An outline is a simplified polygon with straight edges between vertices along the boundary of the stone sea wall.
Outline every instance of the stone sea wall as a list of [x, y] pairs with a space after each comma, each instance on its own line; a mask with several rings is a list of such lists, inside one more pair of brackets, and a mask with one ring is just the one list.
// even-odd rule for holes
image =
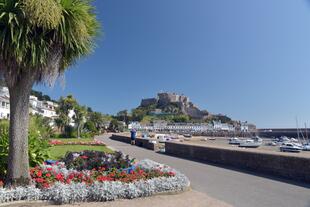
[[265, 174], [284, 178], [299, 181], [310, 183], [310, 158], [298, 157], [293, 154], [284, 154], [282, 155], [270, 153], [260, 152], [245, 151], [233, 149], [226, 149], [213, 147], [201, 146], [179, 143], [167, 142], [165, 146], [165, 153], [175, 156], [189, 159], [193, 159], [237, 168]]
[[[142, 147], [148, 149], [156, 151], [158, 150], [158, 145], [154, 143], [150, 142], [150, 140], [141, 138], [136, 138], [135, 142], [136, 146]], [[131, 142], [130, 137], [123, 135], [113, 134], [110, 138], [110, 139], [126, 143], [130, 144]]]

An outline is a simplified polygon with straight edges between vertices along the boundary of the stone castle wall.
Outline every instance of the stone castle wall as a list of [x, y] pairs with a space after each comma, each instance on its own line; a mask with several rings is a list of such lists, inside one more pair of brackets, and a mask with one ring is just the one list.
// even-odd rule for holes
[[145, 107], [155, 104], [160, 108], [164, 107], [172, 103], [176, 104], [181, 109], [182, 113], [186, 114], [193, 118], [199, 119], [203, 119], [207, 114], [202, 111], [191, 102], [190, 102], [188, 97], [187, 96], [179, 95], [175, 93], [158, 93], [157, 98], [154, 98], [142, 99], [140, 106]]
[[157, 104], [158, 100], [159, 99], [153, 98], [149, 98], [147, 99], [142, 99], [140, 106], [145, 107], [155, 104]]

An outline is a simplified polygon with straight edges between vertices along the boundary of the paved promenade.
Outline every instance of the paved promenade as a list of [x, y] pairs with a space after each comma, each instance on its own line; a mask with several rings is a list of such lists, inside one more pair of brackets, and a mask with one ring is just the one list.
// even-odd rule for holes
[[167, 164], [179, 170], [188, 176], [191, 181], [193, 189], [203, 193], [237, 207], [281, 207], [310, 207], [310, 185], [293, 184], [284, 180], [280, 181], [243, 172], [215, 166], [179, 158], [157, 153], [155, 152], [109, 139], [109, 135], [103, 135], [98, 138], [113, 148], [120, 150], [129, 155], [138, 159], [148, 158], [158, 162]]

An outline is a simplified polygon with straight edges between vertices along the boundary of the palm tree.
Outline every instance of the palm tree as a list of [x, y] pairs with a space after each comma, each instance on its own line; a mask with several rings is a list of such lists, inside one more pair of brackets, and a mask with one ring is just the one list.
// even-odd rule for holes
[[0, 0], [0, 73], [3, 77], [9, 89], [10, 97], [10, 119], [9, 142], [9, 156], [8, 171], [6, 183], [14, 186], [26, 184], [30, 182], [28, 155], [28, 146], [29, 96], [33, 85], [40, 82], [51, 83], [71, 65], [83, 56], [91, 53], [94, 47], [94, 42], [99, 30], [99, 25], [94, 12], [94, 8], [91, 4], [90, 0]]
[[56, 108], [56, 112], [58, 116], [57, 120], [56, 118], [55, 121], [56, 125], [58, 126], [62, 133], [65, 133], [65, 129], [69, 124], [70, 126], [71, 118], [69, 115], [70, 111], [72, 111], [77, 104], [78, 104], [76, 100], [72, 95], [68, 95], [67, 97], [61, 97], [58, 102], [58, 107]]
[[73, 118], [77, 128], [77, 137], [80, 138], [81, 136], [80, 137], [81, 133], [81, 130], [86, 121], [87, 109], [85, 106], [81, 106], [77, 104], [74, 108], [74, 112], [75, 116], [74, 114]]

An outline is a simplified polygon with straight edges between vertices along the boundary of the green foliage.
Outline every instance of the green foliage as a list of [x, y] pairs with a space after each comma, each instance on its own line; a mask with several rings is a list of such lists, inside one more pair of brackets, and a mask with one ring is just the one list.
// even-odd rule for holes
[[116, 132], [122, 132], [124, 131], [124, 127], [123, 123], [115, 119], [114, 119], [110, 122], [109, 129], [110, 130]]
[[188, 115], [176, 115], [172, 117], [172, 121], [178, 123], [184, 123], [189, 122], [190, 118]]
[[139, 107], [137, 108], [132, 110], [132, 120], [135, 121], [141, 121], [145, 115], [146, 116], [148, 114], [149, 110], [145, 108]]
[[44, 29], [56, 29], [61, 22], [62, 15], [62, 11], [60, 6], [58, 2], [54, 0], [23, 0], [23, 5], [22, 7], [25, 12], [26, 16], [29, 20], [29, 21], [33, 26], [40, 27]]
[[72, 111], [77, 104], [77, 103], [76, 99], [71, 95], [66, 96], [68, 97], [60, 97], [59, 101], [58, 102], [58, 106], [56, 109], [56, 113], [58, 114], [58, 118], [55, 119], [55, 123], [56, 125], [61, 131], [65, 136], [69, 136], [70, 138], [69, 132], [65, 130], [69, 128], [68, 127], [71, 121], [71, 118], [69, 117], [69, 113], [71, 109]]
[[122, 110], [118, 112], [116, 116], [116, 119], [120, 121], [122, 121], [126, 123], [128, 123], [130, 119], [129, 115], [127, 110]]
[[[94, 9], [89, 0], [0, 0], [0, 36], [1, 58], [8, 66], [13, 59], [19, 68], [27, 69], [34, 68], [41, 72], [45, 71], [41, 69], [46, 67], [50, 60], [51, 51], [62, 49], [62, 57], [60, 60], [60, 71], [62, 71], [81, 57], [90, 53], [94, 46], [94, 38], [98, 35], [99, 25], [95, 15]], [[7, 68], [8, 71], [13, 68]]]
[[98, 130], [95, 125], [95, 123], [91, 121], [87, 121], [84, 125], [84, 130], [92, 132], [98, 132]]
[[8, 139], [9, 141], [9, 130], [8, 132], [9, 126], [7, 121], [0, 121], [0, 179], [4, 177], [6, 173], [7, 167], [8, 152], [9, 148], [9, 144]]
[[65, 131], [64, 129], [65, 133], [61, 135], [63, 136], [62, 137], [66, 138], [70, 138], [77, 137], [77, 132], [74, 127], [70, 126], [71, 125], [67, 125], [66, 127], [65, 125]]
[[166, 106], [163, 108], [163, 112], [170, 114], [179, 114], [181, 113], [181, 109], [180, 108], [177, 104], [173, 103], [170, 103], [170, 104]]
[[[51, 156], [51, 159], [56, 160], [62, 159], [68, 152], [78, 152], [86, 150], [102, 151], [103, 152], [110, 153], [113, 151], [111, 150], [105, 146], [96, 146], [78, 145], [63, 145], [61, 146], [53, 146], [49, 148], [49, 152]], [[84, 140], [80, 140], [78, 141], [82, 141]]]
[[219, 114], [217, 115], [212, 115], [211, 117], [211, 121], [221, 121], [223, 123], [231, 123], [232, 125], [233, 121], [230, 117], [229, 117], [225, 115]]
[[[68, 97], [60, 97], [60, 98], [58, 102], [58, 107], [56, 109], [57, 114], [62, 115], [68, 116], [69, 112], [74, 109], [74, 108], [77, 104], [77, 102], [75, 98], [71, 95], [66, 96]], [[69, 120], [68, 120], [63, 121], [69, 124]]]
[[53, 100], [47, 95], [46, 95], [39, 91], [32, 90], [31, 92], [31, 96], [32, 95], [37, 97], [39, 101], [50, 101], [57, 102]]
[[30, 166], [35, 166], [41, 164], [46, 160], [49, 158], [49, 150], [48, 152], [49, 145], [47, 139], [43, 139], [38, 131], [37, 132], [32, 130], [29, 132], [28, 141], [29, 149], [28, 147], [29, 154], [29, 158]]
[[77, 127], [77, 135], [79, 139], [81, 131], [81, 130], [83, 126], [83, 125], [86, 121], [87, 109], [85, 106], [81, 106], [77, 104], [74, 106], [74, 110], [75, 116], [74, 114], [73, 119]]
[[[60, 98], [58, 107], [56, 111], [59, 117], [55, 119], [55, 125], [60, 129], [62, 133], [62, 137], [76, 137], [80, 135], [80, 137], [92, 137], [97, 134], [101, 132], [105, 122], [111, 119], [111, 117], [94, 111], [89, 107], [79, 105], [75, 98], [71, 94], [70, 96]], [[75, 113], [71, 120], [70, 116], [69, 118], [69, 113], [72, 109]], [[71, 127], [69, 123], [73, 120], [75, 124], [75, 128]]]
[[[41, 135], [40, 131], [40, 127], [38, 127], [38, 125], [33, 124], [29, 129], [28, 143], [29, 147], [28, 149], [29, 155], [29, 161], [31, 166], [34, 166], [42, 163], [49, 158], [49, 154], [48, 150], [49, 146], [47, 139], [44, 139]], [[0, 124], [0, 177], [4, 177], [6, 173], [8, 160], [9, 142], [9, 125], [8, 121], [1, 121]]]
[[30, 118], [29, 127], [29, 131], [34, 131], [38, 132], [40, 136], [44, 139], [46, 139], [52, 136], [53, 132], [53, 130], [50, 125], [51, 119], [46, 117], [44, 117], [40, 115], [31, 115]]

